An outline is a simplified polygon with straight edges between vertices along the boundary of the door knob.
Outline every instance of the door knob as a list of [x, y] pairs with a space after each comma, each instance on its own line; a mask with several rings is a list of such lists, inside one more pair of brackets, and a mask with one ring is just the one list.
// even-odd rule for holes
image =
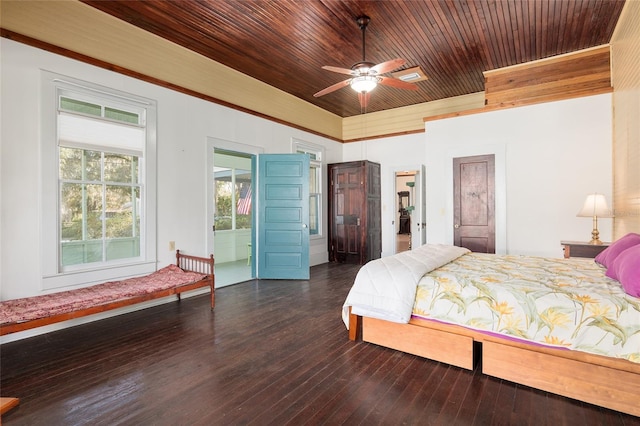
[[457, 229], [461, 226], [459, 224], [455, 224], [454, 227], [456, 229]]

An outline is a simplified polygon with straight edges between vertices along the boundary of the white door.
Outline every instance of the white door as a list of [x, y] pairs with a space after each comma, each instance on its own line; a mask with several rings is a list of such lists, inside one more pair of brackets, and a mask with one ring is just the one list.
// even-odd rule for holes
[[424, 245], [426, 241], [426, 179], [425, 166], [421, 165], [417, 170], [415, 177], [415, 184], [413, 189], [414, 195], [414, 206], [415, 208], [412, 214], [411, 227], [411, 243], [413, 248], [414, 248]]

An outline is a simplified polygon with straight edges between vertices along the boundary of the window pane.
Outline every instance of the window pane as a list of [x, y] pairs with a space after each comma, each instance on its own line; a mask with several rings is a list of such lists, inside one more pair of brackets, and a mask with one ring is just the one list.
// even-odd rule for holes
[[60, 212], [61, 218], [61, 237], [62, 241], [77, 240], [82, 240], [83, 233], [82, 228], [83, 224], [82, 219], [82, 201], [83, 185], [79, 184], [62, 184], [61, 193], [61, 208]]
[[71, 183], [63, 183], [61, 190], [61, 231], [62, 265], [102, 261], [102, 185], [91, 185]]
[[216, 178], [215, 182], [216, 186], [215, 199], [215, 224], [216, 230], [228, 230], [232, 229], [232, 209], [231, 205], [232, 201], [232, 187], [230, 177], [224, 179]]
[[320, 235], [320, 229], [321, 191], [321, 166], [318, 164], [311, 164], [309, 176], [310, 176], [309, 188], [310, 194], [310, 235]]
[[309, 218], [309, 222], [310, 235], [319, 235], [319, 202], [320, 198], [318, 194], [310, 194]]
[[[250, 175], [247, 171], [237, 170], [236, 185], [236, 229], [251, 229], [252, 188], [250, 179]], [[249, 180], [246, 181], [247, 174], [249, 174]]]
[[118, 239], [105, 240], [106, 248], [106, 260], [112, 260], [136, 257], [140, 256], [140, 238], [118, 238]]
[[310, 165], [309, 182], [309, 189], [310, 193], [316, 193], [320, 192], [319, 186], [319, 178], [318, 173], [320, 168], [314, 165]]
[[106, 254], [107, 260], [135, 257], [139, 256], [140, 250], [140, 215], [139, 211], [140, 201], [140, 197], [139, 188], [128, 187], [124, 186], [106, 186], [106, 196], [107, 204], [106, 213], [106, 241], [107, 247]]
[[139, 226], [138, 218], [139, 194], [138, 188], [134, 188], [125, 186], [114, 186], [106, 185], [106, 207], [105, 211], [106, 221], [106, 238], [135, 237]]
[[105, 107], [105, 117], [119, 121], [135, 124], [139, 124], [139, 114], [121, 110], [109, 107]]
[[60, 169], [60, 178], [64, 180], [76, 180], [99, 181], [101, 174], [101, 153], [96, 151], [89, 151], [80, 149], [60, 147], [59, 153], [60, 159], [59, 167]]
[[137, 183], [138, 179], [138, 164], [137, 157], [133, 156], [108, 153], [105, 153], [105, 169], [104, 171], [105, 175], [104, 180], [107, 182]]
[[102, 109], [100, 105], [69, 98], [65, 97], [60, 97], [60, 108], [65, 110], [72, 111], [95, 116], [102, 117]]
[[102, 260], [103, 246], [103, 240], [92, 240], [90, 241], [66, 242], [63, 241], [61, 247], [61, 258], [62, 266], [99, 262]]
[[98, 238], [102, 238], [102, 223], [101, 219], [102, 211], [102, 204], [101, 185], [92, 185], [68, 183], [63, 183], [61, 193], [62, 197], [61, 202], [62, 236], [62, 240], [85, 240]]
[[312, 160], [317, 160], [318, 155], [316, 153], [302, 149], [298, 149], [296, 152], [300, 154], [305, 154], [309, 155], [311, 161]]
[[86, 186], [86, 201], [85, 205], [86, 209], [86, 222], [87, 226], [86, 237], [83, 239], [102, 239], [102, 233], [103, 204], [102, 199], [102, 185], [96, 185], [90, 184]]

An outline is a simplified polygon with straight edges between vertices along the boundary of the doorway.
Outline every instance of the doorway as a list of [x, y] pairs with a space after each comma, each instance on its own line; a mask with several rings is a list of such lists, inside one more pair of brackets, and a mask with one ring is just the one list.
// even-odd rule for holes
[[393, 168], [393, 190], [394, 201], [392, 215], [392, 222], [394, 227], [392, 251], [396, 253], [409, 250], [424, 245], [426, 241], [426, 169], [424, 165], [415, 165]]
[[395, 209], [395, 253], [411, 250], [412, 246], [411, 240], [412, 234], [412, 214], [415, 209], [415, 185], [417, 172], [413, 170], [395, 172], [395, 192], [396, 196]]
[[252, 203], [254, 187], [252, 179], [252, 155], [218, 148], [213, 149], [213, 223], [212, 227], [215, 258], [216, 287], [219, 287], [252, 279], [252, 219], [254, 207]]

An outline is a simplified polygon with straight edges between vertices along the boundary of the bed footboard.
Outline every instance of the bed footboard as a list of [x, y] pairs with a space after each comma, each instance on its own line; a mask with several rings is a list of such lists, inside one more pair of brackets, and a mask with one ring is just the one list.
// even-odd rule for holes
[[[185, 271], [195, 272], [207, 275], [206, 279], [206, 283], [210, 288], [210, 306], [212, 310], [215, 306], [215, 286], [214, 263], [214, 257], [212, 253], [208, 258], [182, 254], [180, 250], [176, 250], [176, 266]], [[192, 288], [185, 288], [176, 292], [178, 299], [180, 299], [180, 293], [186, 291], [203, 286], [202, 283], [197, 283], [198, 285]]]

